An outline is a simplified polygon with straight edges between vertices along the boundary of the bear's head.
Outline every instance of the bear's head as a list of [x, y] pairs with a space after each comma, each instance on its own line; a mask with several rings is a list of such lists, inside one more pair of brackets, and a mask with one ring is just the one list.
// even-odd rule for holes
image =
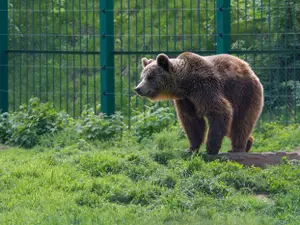
[[141, 96], [147, 98], [151, 101], [168, 100], [172, 100], [178, 98], [174, 92], [176, 88], [174, 88], [175, 84], [175, 79], [174, 75], [176, 72], [174, 67], [176, 63], [177, 59], [170, 59], [167, 55], [163, 54], [159, 54], [156, 58], [156, 60], [143, 58], [142, 63], [143, 69], [141, 73], [141, 80], [135, 89], [136, 93]]

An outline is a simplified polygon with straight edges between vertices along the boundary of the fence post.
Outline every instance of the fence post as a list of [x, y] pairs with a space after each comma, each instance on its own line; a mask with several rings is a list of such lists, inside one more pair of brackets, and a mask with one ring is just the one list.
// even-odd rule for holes
[[7, 54], [8, 44], [8, 0], [1, 0], [0, 3], [0, 21], [2, 21], [0, 27], [0, 108], [1, 112], [8, 112], [8, 58]]
[[100, 39], [101, 43], [100, 43], [101, 77], [101, 86], [100, 84], [101, 92], [101, 112], [106, 113], [104, 114], [110, 115], [115, 112], [115, 93], [114, 75], [115, 77], [114, 70], [114, 36], [114, 1], [110, 0], [100, 0]]
[[217, 54], [228, 53], [231, 47], [231, 39], [230, 34], [231, 30], [230, 9], [230, 0], [216, 0], [217, 14], [216, 12], [217, 22], [217, 49], [216, 47]]

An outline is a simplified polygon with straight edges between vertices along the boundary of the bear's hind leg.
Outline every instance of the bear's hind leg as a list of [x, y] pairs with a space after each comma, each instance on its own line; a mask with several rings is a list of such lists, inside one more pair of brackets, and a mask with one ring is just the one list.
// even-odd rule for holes
[[189, 151], [191, 152], [199, 149], [205, 138], [205, 136], [207, 129], [205, 120], [202, 118], [197, 117], [196, 111], [194, 106], [193, 105], [189, 100], [185, 99], [180, 99], [182, 100], [176, 100], [174, 101], [177, 114], [177, 116], [185, 133], [186, 134], [190, 144]]
[[244, 118], [243, 120], [239, 120], [234, 117], [233, 120], [230, 137], [231, 138], [231, 142], [232, 148], [229, 152], [249, 152], [253, 144], [254, 139], [251, 135], [252, 132], [254, 127], [255, 121], [251, 121], [251, 119], [249, 118]]
[[263, 88], [258, 80], [252, 80], [248, 84], [247, 89], [241, 91], [240, 101], [240, 105], [234, 111], [233, 119], [230, 136], [232, 148], [231, 152], [249, 152], [253, 144], [254, 140], [252, 136], [251, 136], [254, 129], [256, 123], [262, 111], [263, 106], [264, 102], [263, 92]]
[[253, 144], [254, 140], [254, 139], [251, 135], [247, 142], [245, 151], [248, 152], [249, 152]]

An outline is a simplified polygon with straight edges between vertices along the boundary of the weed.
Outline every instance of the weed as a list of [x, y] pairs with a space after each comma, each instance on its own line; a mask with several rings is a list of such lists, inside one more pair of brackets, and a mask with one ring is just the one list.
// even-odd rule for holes
[[[132, 128], [133, 130], [133, 134], [137, 137], [137, 141], [139, 142], [143, 140], [145, 138], [150, 137], [155, 133], [157, 133], [161, 131], [169, 126], [174, 124], [176, 120], [174, 118], [174, 112], [168, 107], [161, 107], [160, 108], [158, 104], [156, 104], [152, 106], [147, 106], [147, 111], [146, 109], [145, 113], [135, 112], [135, 116], [132, 117], [133, 124]], [[174, 121], [174, 122], [170, 122], [170, 121]]]

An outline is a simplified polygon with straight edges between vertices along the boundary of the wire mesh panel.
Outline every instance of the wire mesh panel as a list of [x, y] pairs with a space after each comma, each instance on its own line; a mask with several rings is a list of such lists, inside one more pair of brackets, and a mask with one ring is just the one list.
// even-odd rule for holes
[[[107, 83], [109, 76], [114, 76], [114, 92], [106, 94], [114, 95], [116, 111], [122, 111], [129, 125], [133, 110], [142, 111], [150, 102], [137, 96], [134, 92], [134, 88], [138, 82], [141, 70], [141, 61], [143, 57], [154, 58], [160, 53], [165, 53], [170, 57], [175, 57], [184, 51], [191, 51], [203, 55], [216, 54], [218, 41], [222, 35], [229, 35], [231, 40], [230, 54], [234, 54], [250, 63], [264, 85], [265, 93], [265, 106], [262, 119], [272, 121], [299, 122], [300, 99], [299, 95], [300, 49], [299, 15], [300, 5], [299, 0], [231, 0], [230, 9], [230, 20], [219, 13], [228, 10], [224, 5], [227, 1], [191, 0], [150, 1], [142, 0], [115, 0], [114, 7], [114, 20], [110, 22], [114, 29], [114, 74], [107, 73], [105, 77]], [[20, 104], [27, 103], [30, 97], [37, 96], [43, 101], [53, 101], [57, 110], [65, 110], [73, 116], [78, 116], [86, 104], [96, 108], [101, 98], [101, 72], [104, 68], [100, 63], [100, 39], [111, 35], [100, 33], [100, 14], [106, 12], [101, 7], [99, 0], [51, 0], [47, 1], [21, 0], [9, 0], [9, 42], [8, 51], [9, 61], [8, 65], [9, 75], [9, 110], [17, 110]], [[220, 33], [220, 28], [230, 22], [230, 34]]]
[[9, 11], [9, 105], [12, 110], [16, 110], [20, 104], [27, 103], [30, 97], [37, 96], [43, 101], [52, 101], [57, 109], [64, 110], [73, 115], [79, 115], [85, 105], [89, 104], [95, 108], [99, 101], [100, 89], [99, 72], [100, 66], [99, 21], [99, 11], [100, 9], [98, 0], [59, 0], [41, 1], [29, 0], [25, 1], [21, 0], [9, 0]]
[[231, 36], [232, 44], [230, 53], [235, 54], [249, 62], [263, 83], [265, 92], [265, 105], [262, 119], [269, 121], [292, 122], [299, 121], [299, 109], [300, 103], [299, 99], [300, 61], [300, 48], [299, 41], [300, 37], [299, 28], [299, 16], [300, 2], [296, 0], [236, 0], [231, 0]]
[[[202, 55], [215, 53], [215, 5], [214, 1], [193, 0], [175, 0], [167, 1], [159, 0], [155, 1], [137, 0], [115, 1], [115, 63], [116, 68], [115, 72], [116, 80], [116, 109], [121, 110], [128, 119], [128, 124], [130, 124], [130, 116], [133, 110], [142, 110], [149, 102], [135, 95], [134, 88], [139, 81], [140, 73], [142, 69], [141, 64], [142, 57], [154, 58], [160, 53], [164, 53], [171, 57], [176, 57], [184, 51], [191, 51], [203, 54]], [[168, 102], [160, 104], [168, 104]]]

